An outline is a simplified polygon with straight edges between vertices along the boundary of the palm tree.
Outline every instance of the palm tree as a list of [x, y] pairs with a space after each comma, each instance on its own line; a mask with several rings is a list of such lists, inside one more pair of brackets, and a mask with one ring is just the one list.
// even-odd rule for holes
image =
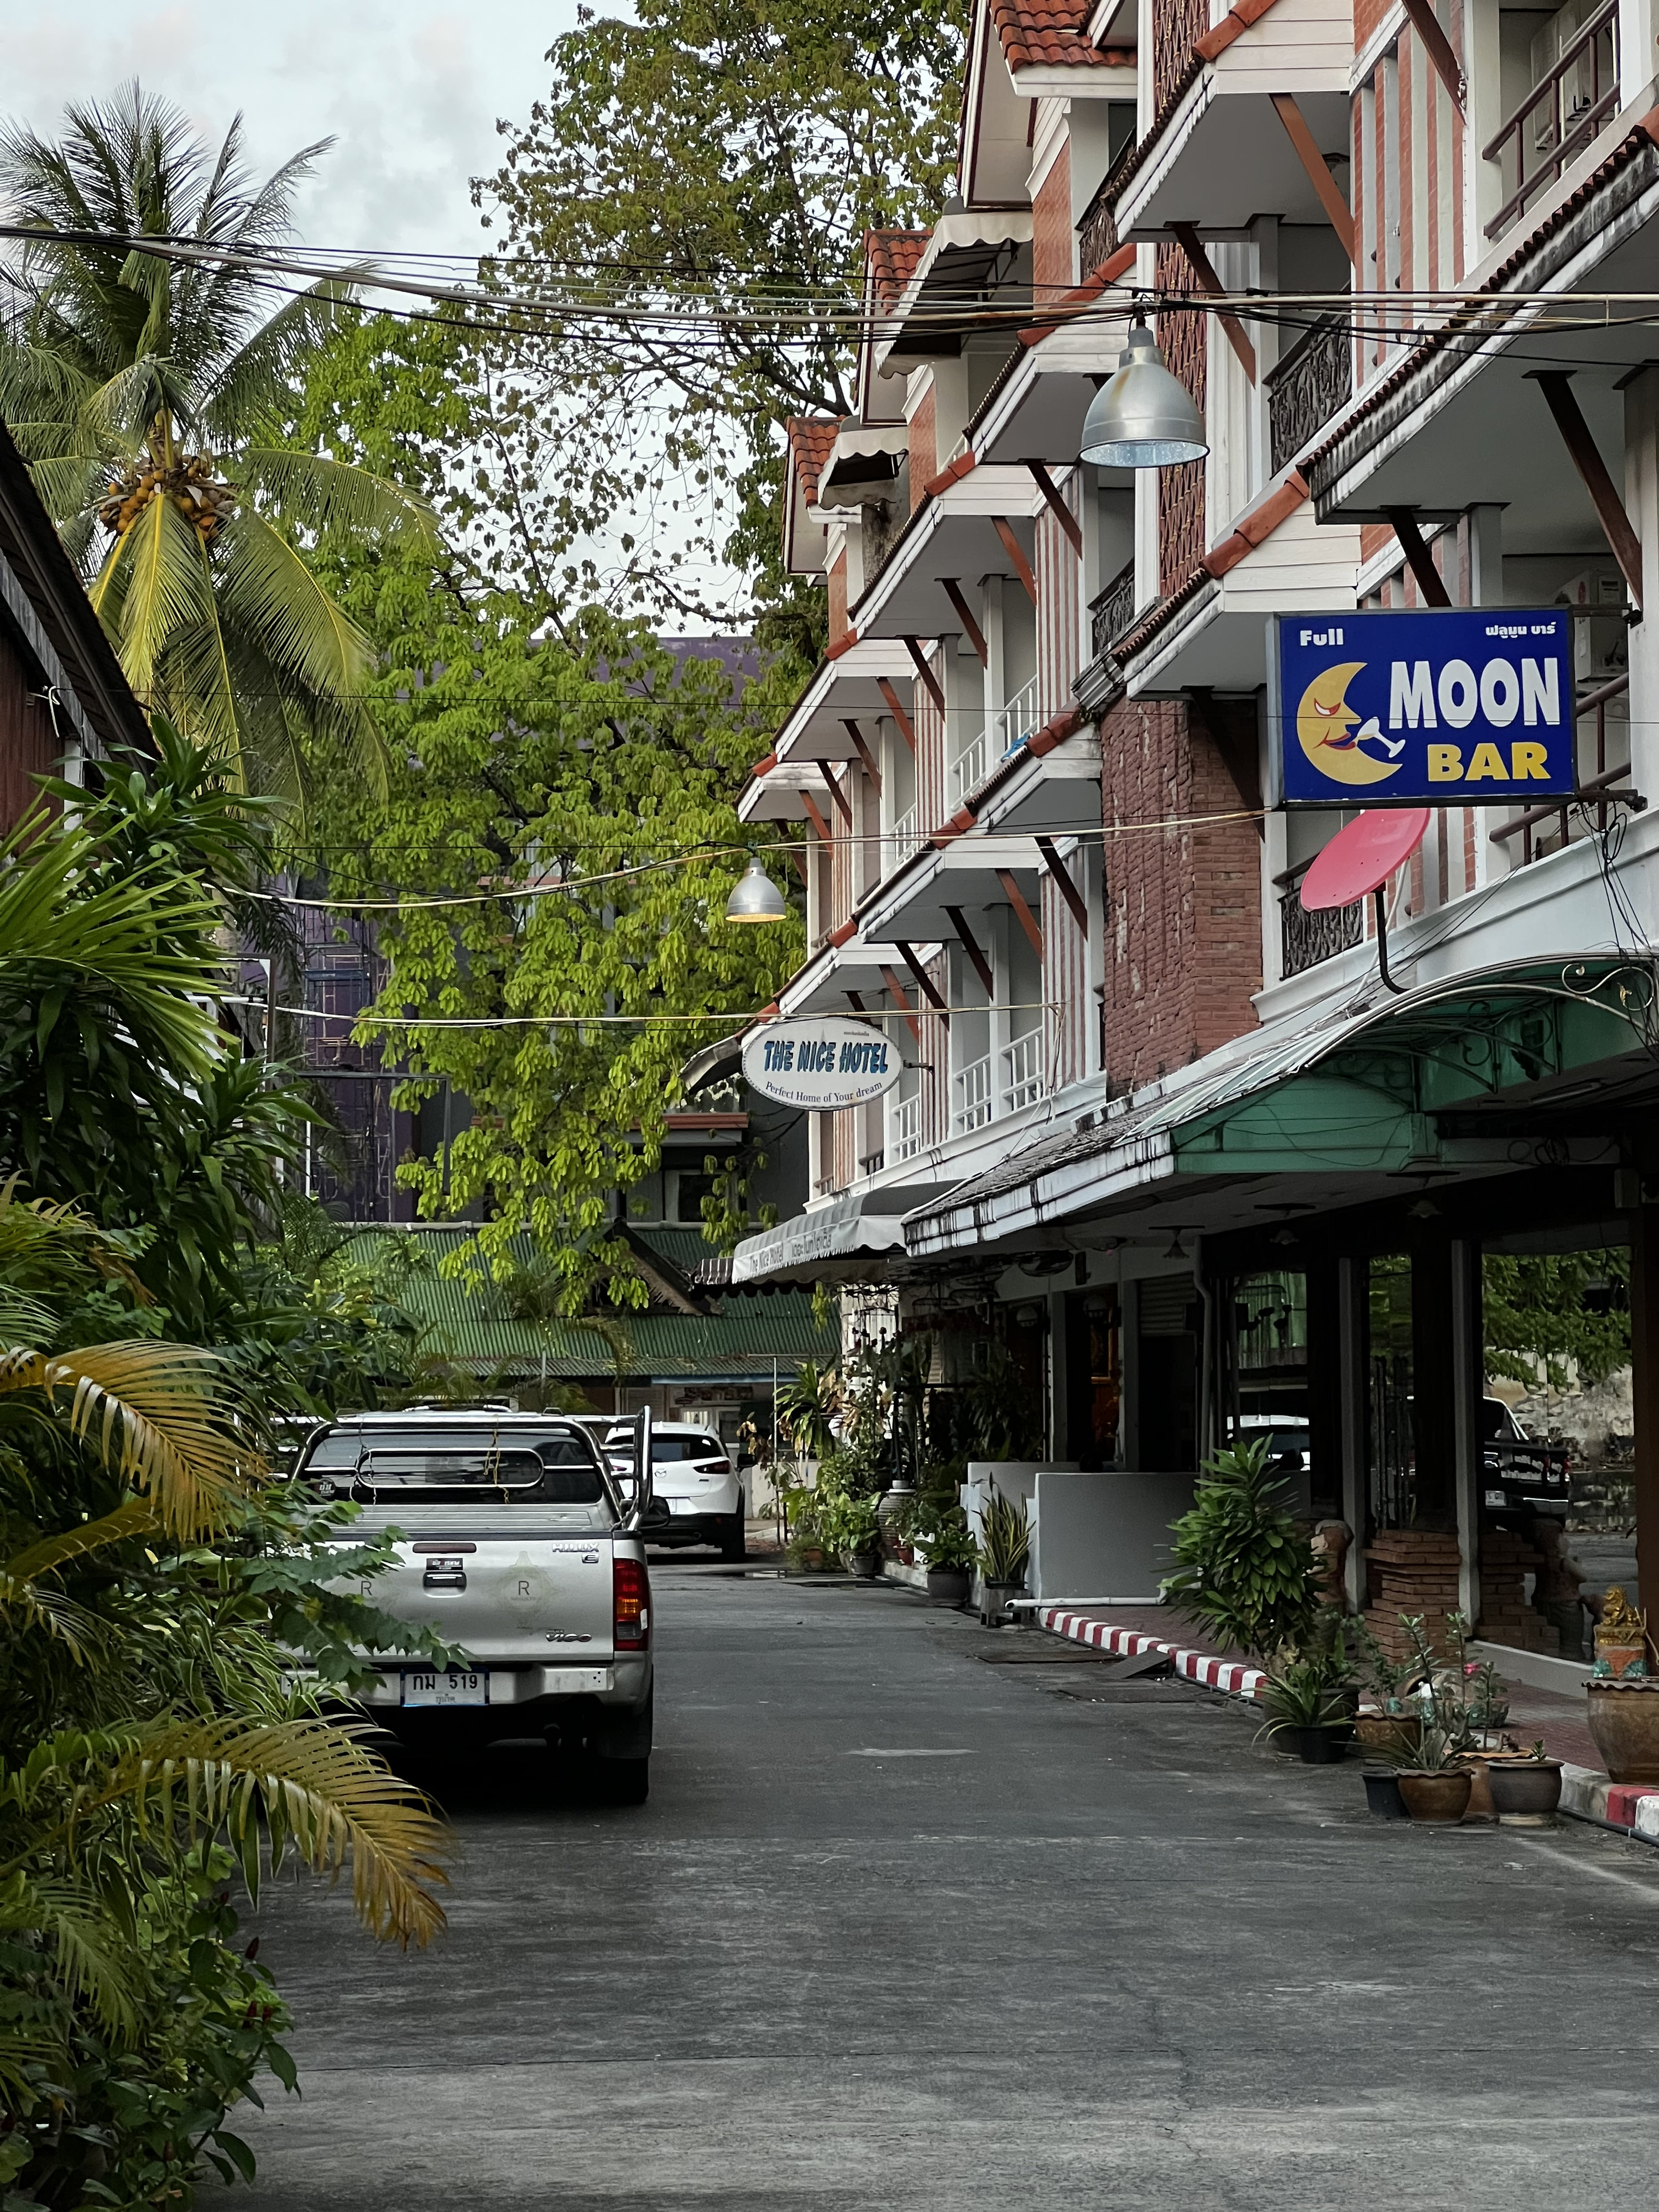
[[[0, 268], [0, 407], [90, 591], [137, 694], [234, 765], [244, 784], [300, 796], [322, 760], [380, 778], [375, 731], [363, 696], [372, 648], [305, 556], [318, 543], [437, 542], [430, 509], [397, 484], [345, 462], [283, 442], [282, 424], [307, 367], [353, 309], [360, 268], [311, 286], [271, 311], [274, 278], [259, 258], [290, 237], [293, 193], [331, 141], [307, 147], [257, 185], [240, 160], [240, 118], [213, 153], [177, 108], [144, 95], [136, 81], [110, 103], [69, 106], [58, 143], [21, 128], [0, 130], [0, 195], [15, 222], [36, 232]], [[184, 257], [141, 250], [143, 239], [181, 248]]]

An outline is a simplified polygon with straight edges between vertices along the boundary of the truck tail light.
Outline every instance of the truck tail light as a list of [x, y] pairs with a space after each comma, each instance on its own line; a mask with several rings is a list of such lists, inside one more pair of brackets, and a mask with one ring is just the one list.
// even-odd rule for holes
[[613, 1559], [613, 1639], [616, 1649], [644, 1649], [649, 1644], [649, 1585], [647, 1570], [643, 1563], [624, 1556]]

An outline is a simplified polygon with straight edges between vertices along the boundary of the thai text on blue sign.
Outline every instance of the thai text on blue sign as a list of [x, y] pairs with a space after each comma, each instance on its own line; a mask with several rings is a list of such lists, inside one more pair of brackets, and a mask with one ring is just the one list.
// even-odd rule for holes
[[1567, 611], [1486, 607], [1275, 617], [1269, 624], [1270, 700], [1279, 795], [1290, 805], [1507, 805], [1571, 794], [1577, 789], [1571, 616]]

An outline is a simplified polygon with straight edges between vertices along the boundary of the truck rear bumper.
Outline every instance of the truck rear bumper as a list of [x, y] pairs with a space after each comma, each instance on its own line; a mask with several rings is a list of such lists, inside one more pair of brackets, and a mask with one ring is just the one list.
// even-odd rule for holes
[[[523, 1705], [544, 1700], [582, 1697], [592, 1698], [605, 1706], [635, 1707], [649, 1695], [652, 1673], [647, 1657], [630, 1656], [590, 1666], [525, 1664], [485, 1659], [477, 1662], [489, 1672], [488, 1707]], [[357, 1693], [358, 1701], [376, 1712], [402, 1707], [401, 1670], [393, 1668], [365, 1691]], [[424, 1662], [410, 1662], [411, 1671]]]

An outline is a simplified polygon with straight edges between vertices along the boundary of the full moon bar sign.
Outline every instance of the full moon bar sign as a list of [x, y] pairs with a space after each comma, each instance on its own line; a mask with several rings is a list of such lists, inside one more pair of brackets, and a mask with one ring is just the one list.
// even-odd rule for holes
[[1511, 805], [1572, 794], [1577, 787], [1571, 617], [1566, 609], [1527, 610], [1491, 607], [1278, 617], [1268, 622], [1269, 699], [1274, 780], [1279, 797], [1289, 805]]
[[903, 1069], [900, 1050], [875, 1028], [842, 1018], [774, 1021], [757, 1030], [745, 1042], [742, 1054], [744, 1075], [750, 1085], [763, 1096], [783, 1103], [812, 1110], [837, 1110], [880, 1097], [897, 1082]]

